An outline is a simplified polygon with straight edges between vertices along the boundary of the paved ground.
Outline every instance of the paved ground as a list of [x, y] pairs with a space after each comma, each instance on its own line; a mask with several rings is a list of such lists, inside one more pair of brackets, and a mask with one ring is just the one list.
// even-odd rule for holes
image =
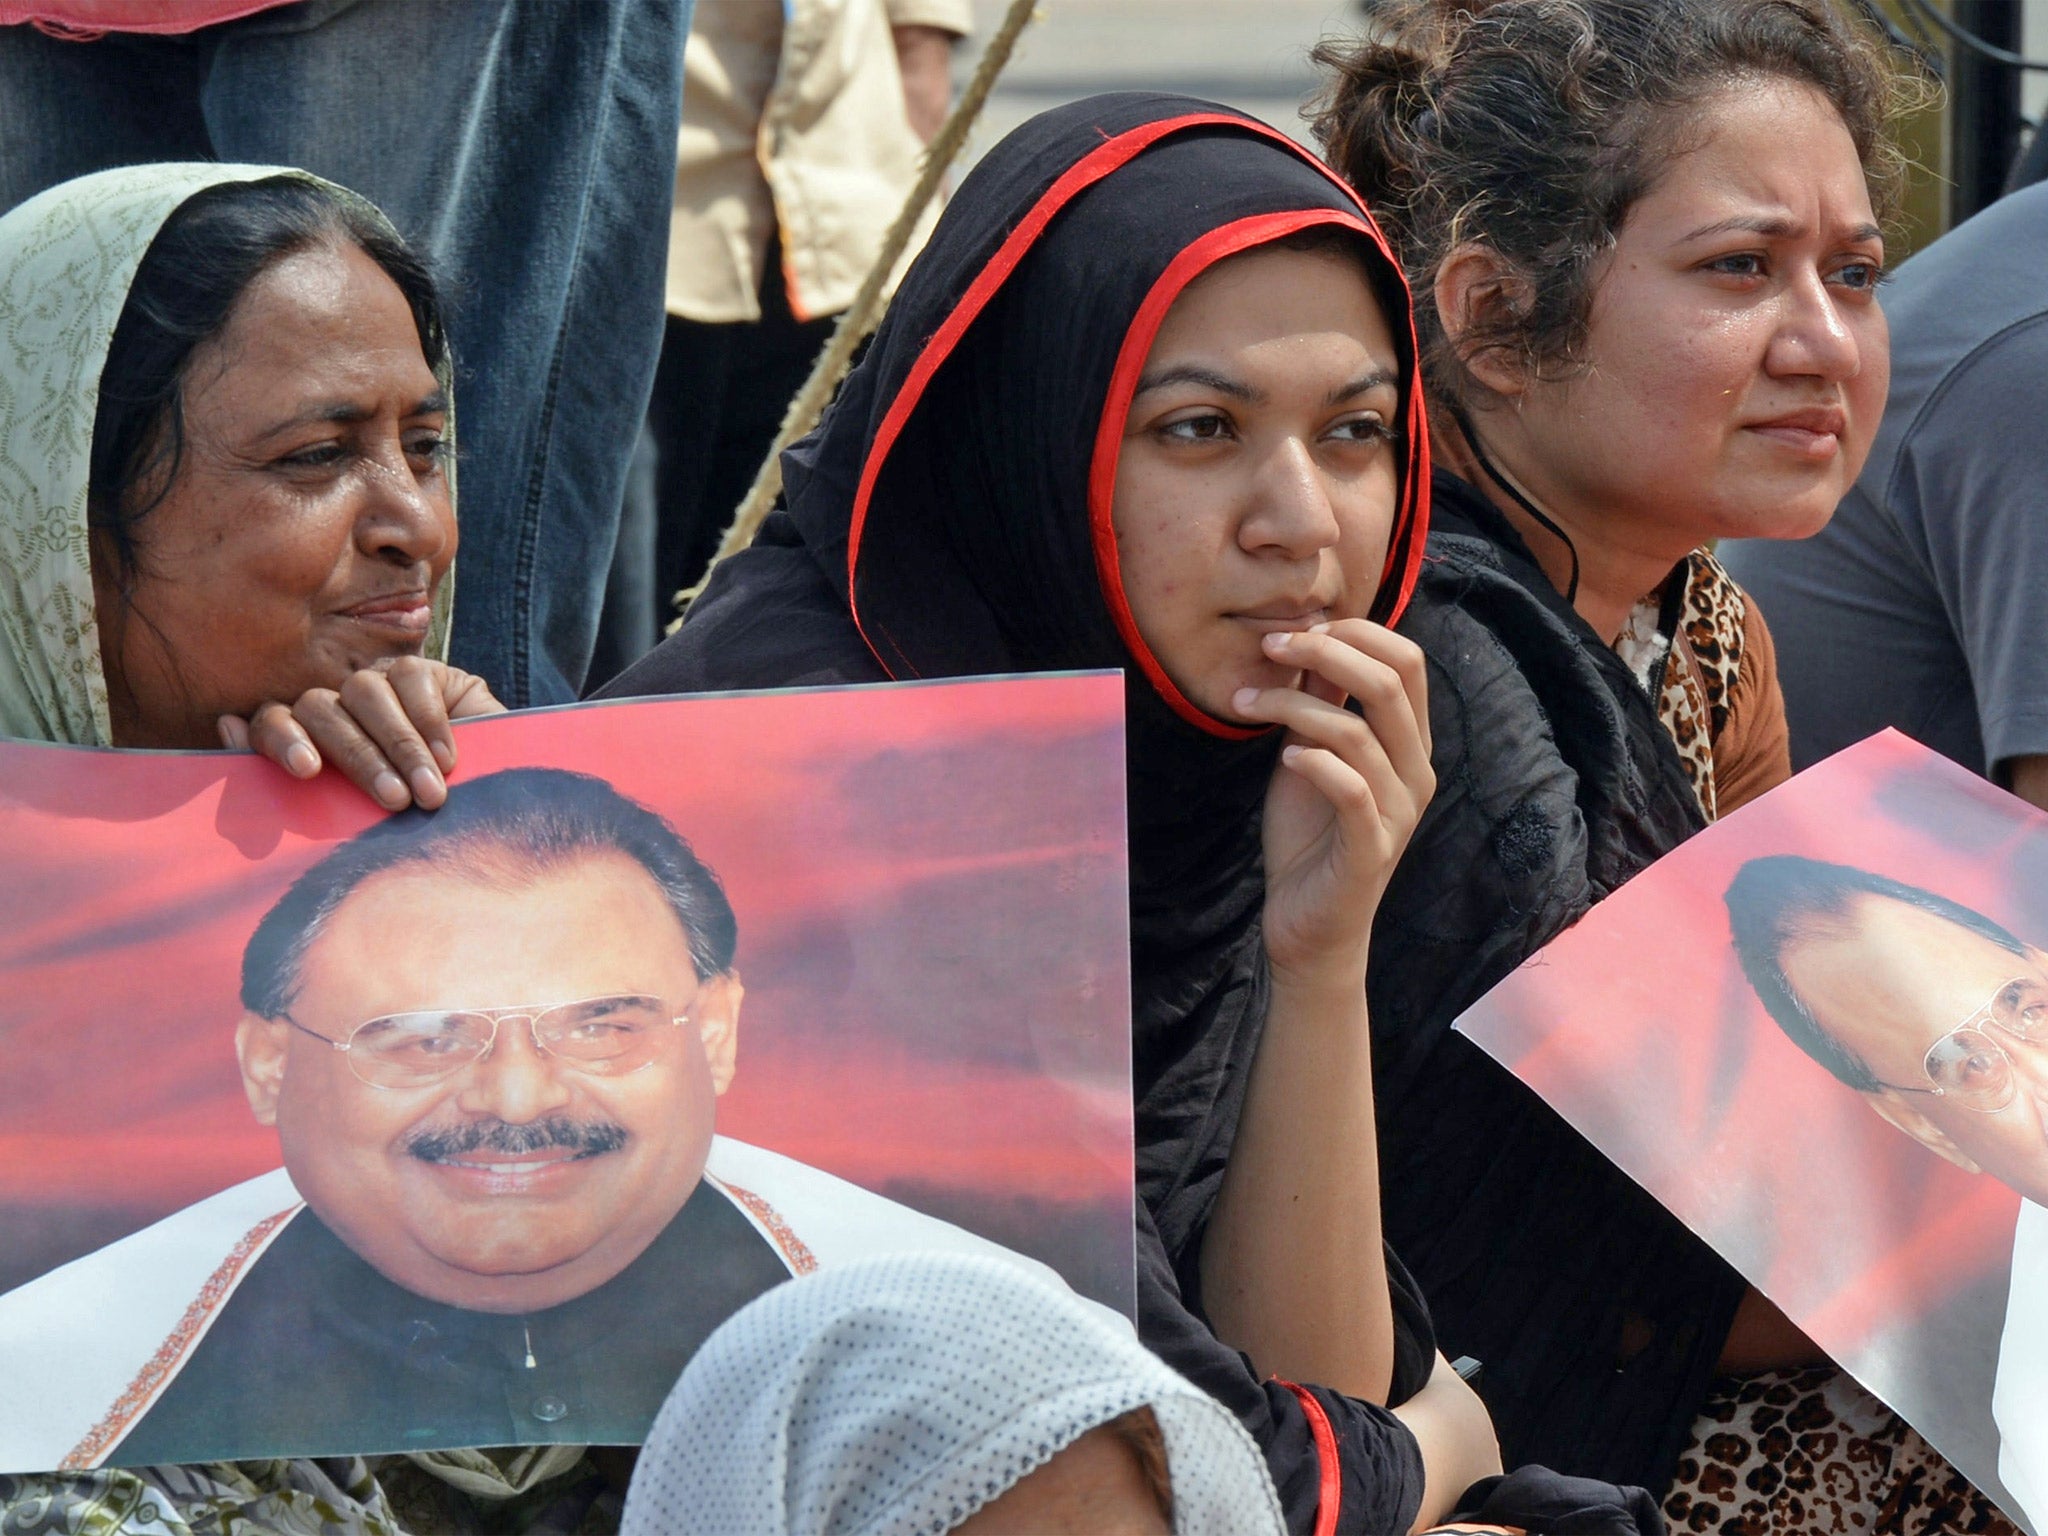
[[[1323, 36], [1350, 31], [1358, 14], [1355, 0], [1040, 0], [1040, 16], [1027, 30], [984, 113], [965, 160], [970, 160], [1027, 117], [1054, 105], [1098, 92], [1126, 89], [1174, 90], [1224, 102], [1255, 114], [1306, 141], [1299, 108], [1316, 84], [1308, 50]], [[1007, 9], [1008, 0], [975, 0], [979, 39], [987, 39]], [[971, 42], [956, 66], [963, 84], [979, 52]]]

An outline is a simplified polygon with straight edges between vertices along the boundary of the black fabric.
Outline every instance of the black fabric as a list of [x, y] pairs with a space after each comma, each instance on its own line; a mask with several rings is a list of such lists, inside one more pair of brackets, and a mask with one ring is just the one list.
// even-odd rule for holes
[[1608, 893], [1703, 826], [1702, 812], [1648, 694], [1554, 588], [1508, 522], [1471, 485], [1439, 472], [1423, 576], [1400, 628], [1427, 653], [1437, 793], [1392, 880], [1377, 918], [1368, 970], [1387, 1232], [1423, 1285], [1446, 1353], [1476, 1355], [1508, 1465], [1533, 1460], [1613, 1482], [1666, 1488], [1744, 1287], [1738, 1275], [1538, 1098], [1450, 1026], [1471, 1003]]
[[705, 1182], [651, 1245], [619, 1275], [586, 1295], [536, 1314], [516, 1315], [469, 1311], [422, 1298], [385, 1279], [307, 1210], [292, 1219], [248, 1272], [184, 1367], [109, 1459], [115, 1465], [152, 1465], [295, 1454], [334, 1455], [560, 1441], [637, 1444], [701, 1342], [734, 1311], [790, 1276], [776, 1252], [724, 1194]]
[[829, 338], [837, 317], [800, 321], [790, 314], [778, 251], [771, 244], [761, 296], [762, 317], [756, 322], [703, 323], [669, 315], [639, 450], [648, 462], [635, 466], [586, 687], [593, 692], [657, 644], [676, 615], [674, 594], [699, 580], [754, 477], [791, 401]]
[[[1117, 352], [1146, 293], [1170, 261], [1200, 235], [1241, 217], [1291, 209], [1356, 210], [1343, 192], [1295, 154], [1234, 125], [1178, 131], [1080, 195], [1052, 222], [934, 378], [881, 471], [860, 542], [859, 630], [850, 610], [848, 556], [857, 488], [872, 445], [927, 347], [1009, 234], [1061, 174], [1129, 128], [1189, 113], [1226, 112], [1207, 103], [1128, 93], [1046, 112], [1005, 140], [963, 182], [860, 365], [817, 430], [785, 455], [786, 512], [771, 517], [754, 546], [721, 566], [676, 635], [604, 690], [604, 697], [1085, 667], [1126, 668], [1141, 1336], [1169, 1362], [1232, 1407], [1265, 1450], [1293, 1530], [1314, 1529], [1321, 1475], [1308, 1417], [1292, 1391], [1259, 1379], [1246, 1358], [1219, 1342], [1204, 1321], [1198, 1287], [1200, 1246], [1234, 1136], [1267, 1000], [1259, 814], [1279, 745], [1275, 736], [1230, 740], [1186, 722], [1153, 693], [1119, 640], [1096, 574], [1086, 503], [1089, 460]], [[1422, 1465], [1412, 1436], [1384, 1409], [1316, 1389], [1340, 1446], [1342, 1532], [1403, 1532], [1419, 1507]], [[1400, 1343], [1395, 1400], [1419, 1391], [1435, 1354], [1426, 1308], [1392, 1257]], [[1399, 292], [1392, 264], [1374, 259], [1390, 294]]]
[[1661, 1536], [1667, 1528], [1655, 1500], [1644, 1490], [1560, 1475], [1540, 1467], [1525, 1467], [1507, 1475], [1484, 1479], [1465, 1492], [1451, 1520], [1492, 1525], [1502, 1525], [1552, 1536]]
[[770, 240], [759, 297], [762, 317], [753, 323], [707, 324], [669, 316], [647, 420], [657, 446], [656, 634], [664, 633], [675, 616], [674, 593], [700, 580], [726, 528], [750, 487], [793, 399], [837, 325], [836, 315], [801, 320], [790, 311], [779, 240]]

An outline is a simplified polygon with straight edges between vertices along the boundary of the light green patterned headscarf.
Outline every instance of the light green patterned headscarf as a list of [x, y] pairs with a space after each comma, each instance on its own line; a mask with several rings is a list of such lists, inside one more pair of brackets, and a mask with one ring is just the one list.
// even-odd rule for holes
[[[215, 164], [149, 164], [94, 173], [51, 188], [0, 217], [0, 736], [102, 747], [113, 745], [91, 577], [87, 514], [88, 475], [102, 368], [137, 269], [162, 225], [187, 199], [210, 186], [287, 175], [320, 180], [290, 168]], [[453, 574], [441, 583], [427, 654], [445, 657]], [[345, 189], [331, 188], [384, 223], [381, 213]], [[444, 361], [442, 386], [452, 384]]]

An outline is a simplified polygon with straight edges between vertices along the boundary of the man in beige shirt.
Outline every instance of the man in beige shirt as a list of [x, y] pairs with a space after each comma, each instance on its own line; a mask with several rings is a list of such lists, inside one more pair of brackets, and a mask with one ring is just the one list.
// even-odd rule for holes
[[[971, 28], [971, 0], [699, 0], [685, 58], [685, 88], [668, 256], [667, 330], [647, 423], [654, 454], [653, 490], [627, 509], [592, 686], [638, 657], [674, 615], [673, 594], [698, 578], [756, 470], [792, 397], [875, 258], [917, 174], [919, 159], [950, 105], [952, 47]], [[919, 248], [938, 211], [928, 210], [904, 260]]]

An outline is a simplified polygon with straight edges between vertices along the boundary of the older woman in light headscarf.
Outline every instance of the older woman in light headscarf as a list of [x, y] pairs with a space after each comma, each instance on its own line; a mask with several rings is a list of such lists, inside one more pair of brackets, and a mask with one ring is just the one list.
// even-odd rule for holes
[[[438, 804], [455, 754], [449, 719], [499, 709], [482, 681], [444, 666], [456, 534], [450, 361], [430, 277], [381, 214], [357, 196], [300, 172], [259, 166], [142, 165], [79, 178], [0, 216], [0, 736], [97, 747], [186, 748], [253, 745], [303, 779], [331, 760], [384, 805]], [[189, 1536], [190, 1531], [384, 1535], [410, 1529], [456, 1530], [579, 1464], [581, 1448], [552, 1446], [493, 1453], [453, 1452], [370, 1464], [354, 1457], [0, 1477], [0, 1527], [13, 1536]], [[551, 1530], [561, 1483], [538, 1495], [552, 1512], [525, 1528]]]
[[102, 747], [196, 748], [253, 745], [303, 778], [320, 770], [323, 752], [385, 806], [438, 802], [453, 754], [448, 717], [497, 709], [481, 681], [443, 667], [455, 529], [451, 368], [432, 282], [418, 260], [370, 204], [306, 174], [263, 167], [152, 164], [96, 174], [54, 188], [0, 218], [0, 735]]
[[699, 1350], [655, 1422], [628, 1496], [623, 1536], [665, 1536], [688, 1529], [742, 1536], [869, 1536], [1086, 1532], [1096, 1536], [1278, 1536], [1286, 1529], [1261, 1452], [1229, 1411], [1160, 1362], [1113, 1314], [998, 1259], [910, 1253], [836, 1267], [780, 1286], [730, 1318]]

